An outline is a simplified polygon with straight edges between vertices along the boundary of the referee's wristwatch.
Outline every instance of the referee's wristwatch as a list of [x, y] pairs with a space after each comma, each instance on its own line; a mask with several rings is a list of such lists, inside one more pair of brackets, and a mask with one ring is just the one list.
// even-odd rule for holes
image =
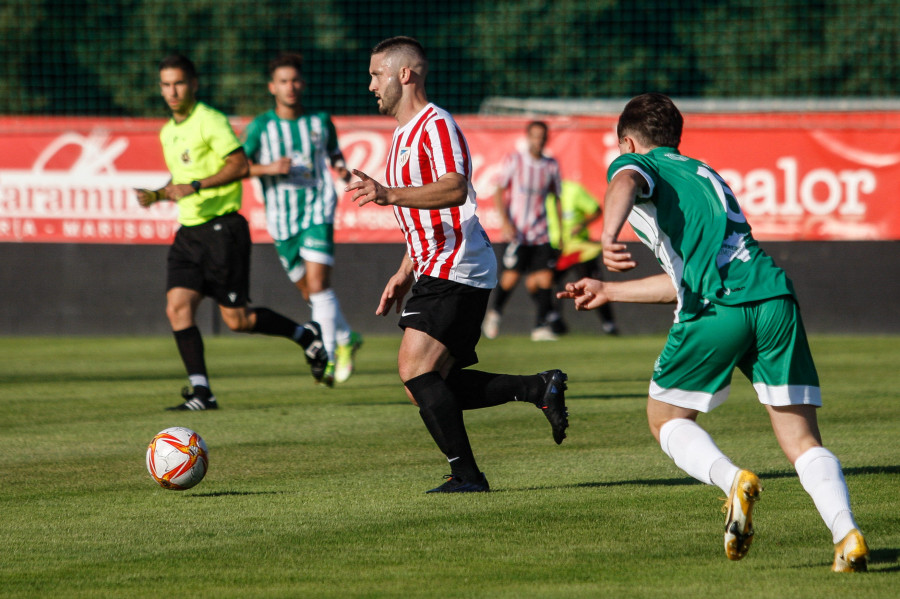
[[197, 180], [193, 180], [190, 184], [196, 194], [201, 188], [201, 182]]

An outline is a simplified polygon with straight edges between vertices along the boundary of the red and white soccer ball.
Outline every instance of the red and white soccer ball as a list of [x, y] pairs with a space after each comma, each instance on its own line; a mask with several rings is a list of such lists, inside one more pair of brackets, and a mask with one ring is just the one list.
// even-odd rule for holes
[[184, 490], [196, 486], [204, 477], [208, 467], [208, 451], [205, 442], [195, 431], [182, 427], [170, 427], [158, 433], [149, 444], [146, 455], [146, 464], [151, 477], [163, 488], [173, 490]]

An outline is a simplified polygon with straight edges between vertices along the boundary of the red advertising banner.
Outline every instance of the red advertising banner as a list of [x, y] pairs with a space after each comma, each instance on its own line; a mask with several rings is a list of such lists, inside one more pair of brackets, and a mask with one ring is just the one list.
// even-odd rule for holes
[[[900, 240], [900, 112], [837, 112], [831, 113], [687, 114], [681, 152], [709, 162], [726, 180], [737, 195], [759, 240]], [[134, 198], [134, 187], [158, 188], [168, 180], [157, 136], [163, 120], [151, 119], [53, 118], [0, 117], [0, 242], [130, 243], [137, 244], [169, 243], [177, 227], [175, 205], [161, 202], [145, 210]], [[547, 151], [559, 160], [564, 178], [579, 180], [601, 199], [606, 187], [606, 167], [617, 154], [614, 116], [602, 117], [547, 117], [552, 132]], [[473, 157], [474, 183], [479, 199], [479, 215], [489, 234], [496, 234], [498, 223], [492, 201], [496, 172], [505, 154], [523, 146], [526, 118], [461, 116], [457, 119], [467, 137]], [[381, 180], [394, 122], [388, 117], [334, 117], [347, 164]], [[336, 240], [344, 243], [403, 242], [391, 209], [370, 204], [358, 208], [344, 195], [337, 209]], [[264, 209], [256, 181], [244, 181], [244, 208], [255, 242], [267, 242]], [[239, 135], [249, 118], [233, 120]]]

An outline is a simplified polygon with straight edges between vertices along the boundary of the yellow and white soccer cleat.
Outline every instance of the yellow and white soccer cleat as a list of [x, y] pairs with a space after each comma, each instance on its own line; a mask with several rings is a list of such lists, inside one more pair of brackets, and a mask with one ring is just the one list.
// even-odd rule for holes
[[756, 474], [747, 470], [741, 470], [736, 475], [729, 494], [723, 509], [726, 514], [724, 544], [726, 556], [731, 560], [741, 560], [748, 552], [754, 533], [751, 513], [755, 503], [759, 498], [761, 487], [759, 479]]
[[347, 381], [353, 373], [355, 366], [354, 362], [356, 353], [363, 344], [362, 336], [358, 333], [352, 332], [348, 343], [337, 346], [335, 352], [334, 382], [342, 383]]
[[866, 543], [862, 535], [859, 530], [853, 529], [838, 543], [835, 546], [835, 559], [832, 567], [832, 571], [837, 572], [866, 572], [869, 551]]

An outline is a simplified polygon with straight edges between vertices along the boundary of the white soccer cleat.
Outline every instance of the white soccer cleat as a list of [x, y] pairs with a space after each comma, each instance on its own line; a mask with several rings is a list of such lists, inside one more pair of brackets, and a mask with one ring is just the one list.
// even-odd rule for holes
[[487, 339], [496, 339], [499, 334], [499, 328], [502, 317], [500, 313], [492, 309], [487, 311], [482, 327], [482, 332]]
[[761, 489], [759, 478], [754, 473], [747, 470], [740, 470], [735, 477], [730, 492], [723, 509], [727, 513], [725, 525], [724, 544], [726, 556], [731, 560], [741, 560], [748, 552], [754, 533], [751, 514], [754, 504], [758, 500]]
[[532, 330], [531, 335], [531, 341], [557, 341], [558, 337], [552, 330], [551, 326], [541, 326]]

